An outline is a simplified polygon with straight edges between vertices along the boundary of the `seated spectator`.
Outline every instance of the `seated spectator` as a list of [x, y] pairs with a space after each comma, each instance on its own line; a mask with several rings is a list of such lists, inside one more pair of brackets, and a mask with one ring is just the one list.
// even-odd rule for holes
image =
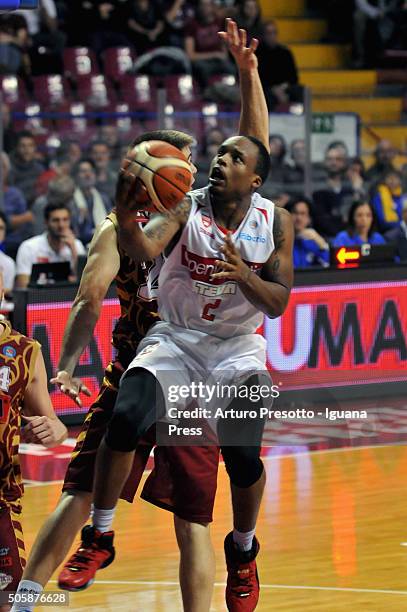
[[164, 7], [163, 12], [165, 24], [165, 29], [164, 36], [166, 45], [172, 46], [184, 49], [185, 27], [188, 22], [193, 16], [194, 12], [190, 2], [183, 0], [166, 0], [164, 3]]
[[44, 210], [49, 205], [61, 205], [70, 209], [71, 215], [71, 225], [74, 232], [78, 235], [77, 216], [77, 212], [74, 204], [73, 197], [76, 187], [75, 183], [70, 176], [61, 176], [55, 178], [49, 182], [46, 193], [38, 197], [35, 201], [32, 207], [33, 221], [33, 234], [37, 235], [46, 231], [46, 226], [44, 216]]
[[90, 159], [84, 159], [79, 162], [75, 172], [75, 178], [77, 185], [73, 198], [76, 211], [75, 219], [78, 227], [78, 235], [83, 244], [87, 245], [91, 241], [96, 226], [102, 222], [111, 209], [111, 204], [107, 195], [96, 189], [96, 168], [94, 162]]
[[349, 161], [348, 170], [347, 168], [346, 177], [351, 183], [355, 191], [359, 193], [361, 197], [363, 195], [367, 195], [367, 191], [365, 183], [365, 168], [363, 160], [359, 157], [355, 157]]
[[4, 213], [0, 211], [0, 273], [2, 277], [5, 295], [10, 295], [14, 287], [15, 273], [15, 263], [12, 258], [4, 253], [7, 226], [7, 222]]
[[66, 150], [61, 146], [57, 151], [54, 159], [50, 162], [49, 167], [38, 178], [36, 185], [36, 193], [40, 196], [46, 194], [48, 189], [49, 184], [51, 181], [64, 176], [70, 176], [72, 170], [73, 164]]
[[292, 213], [295, 235], [293, 254], [294, 268], [303, 268], [318, 265], [327, 266], [329, 262], [329, 245], [322, 236], [320, 236], [312, 226], [312, 203], [306, 197], [301, 197], [286, 208]]
[[263, 27], [261, 9], [257, 0], [242, 0], [235, 19], [239, 28], [245, 29], [248, 34], [248, 39], [255, 38], [260, 39], [263, 31]]
[[33, 215], [27, 208], [27, 204], [23, 194], [19, 188], [8, 186], [8, 178], [10, 170], [10, 163], [8, 155], [3, 152], [1, 156], [3, 179], [3, 198], [4, 212], [7, 218], [9, 229], [4, 244], [4, 249], [10, 256], [14, 257], [21, 242], [33, 234], [33, 225], [32, 227]]
[[[103, 50], [110, 47], [127, 46], [129, 42], [127, 36], [123, 33], [126, 20], [126, 5], [122, 2], [98, 0], [89, 0], [86, 2], [81, 2], [81, 11], [87, 23], [88, 34], [87, 39], [99, 58]], [[78, 12], [73, 8], [72, 18], [78, 22]], [[79, 45], [83, 45], [87, 38], [83, 38], [77, 42]]]
[[283, 183], [287, 166], [285, 163], [286, 147], [285, 139], [280, 134], [272, 134], [269, 139], [270, 149], [270, 172], [269, 179], [275, 183]]
[[119, 131], [116, 125], [110, 124], [105, 124], [100, 127], [98, 133], [98, 139], [104, 142], [108, 145], [110, 154], [111, 162], [113, 168], [118, 171], [122, 157], [121, 153], [122, 143], [120, 139]]
[[282, 105], [286, 106], [291, 102], [302, 102], [302, 87], [298, 85], [298, 73], [294, 57], [292, 53], [286, 46], [282, 45], [278, 42], [278, 30], [275, 21], [269, 21], [264, 26], [263, 32], [257, 52], [259, 67], [259, 73], [266, 98], [269, 110], [274, 110], [277, 106]]
[[[386, 44], [391, 40], [395, 27], [395, 17], [399, 4], [399, 0], [363, 0], [355, 0], [355, 8], [353, 20], [354, 31], [353, 48], [354, 64], [354, 68], [375, 67], [376, 63], [384, 49]], [[368, 28], [373, 31], [374, 46], [366, 44], [366, 36]]]
[[366, 171], [366, 179], [372, 188], [376, 188], [377, 184], [382, 180], [385, 173], [391, 170], [396, 170], [393, 162], [397, 154], [396, 150], [390, 140], [382, 139], [378, 144], [375, 151], [375, 163]]
[[21, 72], [23, 64], [23, 60], [21, 51], [15, 43], [14, 34], [11, 26], [8, 21], [2, 21], [0, 24], [0, 74], [16, 75]]
[[66, 154], [72, 166], [76, 165], [80, 161], [82, 157], [82, 151], [81, 146], [79, 142], [75, 140], [68, 140], [61, 146], [62, 152], [61, 150], [61, 155]]
[[11, 165], [9, 180], [11, 185], [18, 187], [23, 193], [30, 208], [36, 196], [36, 183], [39, 176], [44, 171], [44, 167], [41, 163], [37, 161], [37, 150], [35, 138], [30, 132], [21, 132], [18, 136], [16, 148], [10, 157]]
[[114, 201], [117, 179], [117, 173], [111, 168], [111, 159], [109, 146], [104, 141], [94, 141], [91, 145], [89, 152], [89, 156], [95, 164], [96, 172], [96, 188], [108, 196], [112, 202]]
[[385, 240], [383, 236], [375, 230], [375, 216], [373, 208], [370, 203], [363, 201], [358, 202], [354, 202], [350, 208], [347, 229], [338, 233], [331, 244], [336, 247], [361, 245], [367, 243], [376, 245], [385, 244]]
[[218, 34], [223, 28], [224, 24], [223, 20], [218, 18], [213, 0], [199, 0], [196, 12], [196, 17], [189, 22], [186, 29], [185, 49], [188, 56], [192, 63], [193, 72], [203, 89], [208, 85], [210, 77], [219, 74], [234, 74], [235, 70], [226, 50]]
[[128, 36], [138, 55], [141, 55], [151, 50], [164, 44], [163, 34], [164, 30], [164, 21], [162, 17], [162, 12], [156, 4], [147, 0], [130, 0], [128, 7], [127, 18]]
[[378, 220], [378, 224], [380, 231], [385, 232], [399, 225], [402, 219], [402, 214], [403, 203], [407, 198], [407, 194], [403, 194], [402, 187], [401, 173], [396, 170], [388, 170], [383, 177], [383, 181], [378, 185], [377, 190], [373, 196], [372, 202]]
[[[295, 139], [291, 142], [290, 149], [290, 157], [285, 167], [283, 180], [287, 192], [291, 194], [300, 193], [304, 190], [305, 176], [305, 166], [306, 158], [305, 143], [304, 139]], [[323, 184], [327, 177], [327, 173], [324, 167], [317, 163], [311, 163], [311, 180], [314, 185]]]
[[217, 127], [213, 127], [208, 130], [205, 135], [203, 141], [203, 149], [199, 155], [197, 167], [198, 169], [195, 177], [194, 188], [200, 188], [206, 186], [208, 182], [208, 177], [211, 165], [213, 160], [217, 154], [219, 147], [224, 141], [226, 138], [224, 131]]
[[22, 10], [20, 9], [14, 14], [23, 16], [27, 24], [30, 38], [29, 45], [29, 51], [32, 69], [32, 74], [36, 75], [43, 74], [54, 74], [63, 72], [63, 61], [62, 57], [66, 39], [66, 34], [58, 29], [57, 9], [54, 0], [40, 0], [38, 9]]
[[71, 228], [71, 214], [69, 209], [65, 205], [51, 204], [44, 209], [44, 215], [46, 226], [46, 230], [44, 233], [24, 241], [20, 246], [17, 253], [16, 268], [16, 287], [21, 288], [26, 288], [30, 280], [33, 263], [52, 263], [68, 261], [71, 265], [71, 269], [73, 277], [76, 275], [77, 259], [79, 255], [84, 255], [86, 252], [82, 244], [75, 236]]
[[385, 238], [388, 243], [395, 244], [397, 248], [397, 255], [401, 261], [407, 261], [407, 198], [402, 205], [402, 219], [400, 225], [390, 230], [385, 233]]
[[338, 231], [344, 229], [346, 225], [349, 210], [352, 203], [357, 195], [350, 181], [346, 178], [346, 174], [348, 167], [348, 156], [346, 146], [340, 141], [335, 141], [328, 146], [325, 155], [324, 166], [327, 174], [327, 178], [324, 184], [321, 184], [319, 189], [314, 192], [313, 198], [315, 206], [315, 223], [317, 231], [325, 236], [334, 237]]

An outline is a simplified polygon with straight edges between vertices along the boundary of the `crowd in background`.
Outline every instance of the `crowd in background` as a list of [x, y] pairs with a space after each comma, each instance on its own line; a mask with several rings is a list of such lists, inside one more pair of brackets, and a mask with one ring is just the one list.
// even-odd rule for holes
[[[179, 47], [192, 64], [193, 73], [203, 89], [207, 86], [213, 74], [234, 74], [235, 70], [216, 33], [223, 27], [225, 16], [230, 15], [253, 37], [259, 37], [259, 71], [270, 110], [301, 99], [302, 92], [293, 55], [287, 47], [279, 43], [277, 24], [273, 21], [263, 22], [257, 0], [197, 0], [193, 2], [186, 0], [118, 0], [110, 2], [95, 0], [40, 0], [40, 11], [19, 11], [2, 17], [0, 24], [0, 72], [25, 76], [63, 72], [63, 47], [86, 44], [95, 50], [103, 70], [103, 51], [113, 46], [131, 45], [139, 56], [162, 46]], [[0, 264], [8, 293], [15, 287], [27, 287], [33, 262], [70, 261], [73, 273], [79, 256], [85, 253], [96, 226], [113, 207], [116, 179], [121, 157], [128, 143], [122, 142], [117, 125], [103, 124], [86, 148], [74, 138], [68, 138], [51, 151], [39, 147], [34, 133], [15, 131], [8, 106], [3, 103], [4, 151], [1, 155], [3, 187], [3, 210], [0, 214]], [[305, 175], [305, 142], [299, 138], [287, 144], [281, 134], [270, 136], [271, 174], [262, 191], [279, 205], [287, 207], [293, 214], [296, 235], [295, 248], [295, 266], [328, 265], [330, 245], [383, 244], [387, 241], [397, 245], [399, 260], [407, 260], [407, 168], [400, 172], [394, 167], [395, 149], [386, 139], [378, 143], [375, 163], [366, 170], [361, 159], [350, 157], [343, 141], [333, 141], [326, 149], [324, 161], [311, 164], [312, 197], [306, 198], [303, 191]], [[346, 14], [364, 36], [374, 25], [380, 33], [387, 27], [387, 40], [401, 45], [400, 29], [405, 28], [406, 2], [356, 0], [356, 4], [332, 0], [321, 4], [318, 9], [327, 11], [332, 28], [327, 37], [341, 39], [345, 32], [342, 21]], [[206, 184], [210, 162], [227, 134], [220, 126], [207, 129], [196, 153], [198, 169], [196, 187]], [[370, 62], [372, 58], [359, 56], [355, 45], [354, 62], [359, 66]], [[341, 14], [334, 29], [333, 15], [341, 5]]]

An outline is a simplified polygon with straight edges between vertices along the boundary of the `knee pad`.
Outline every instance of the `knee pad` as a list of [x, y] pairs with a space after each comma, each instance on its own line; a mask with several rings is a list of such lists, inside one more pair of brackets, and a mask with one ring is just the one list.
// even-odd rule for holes
[[240, 488], [249, 488], [259, 480], [263, 472], [264, 468], [263, 464], [260, 458], [260, 447], [222, 447], [222, 453], [225, 463], [226, 470], [232, 484]]

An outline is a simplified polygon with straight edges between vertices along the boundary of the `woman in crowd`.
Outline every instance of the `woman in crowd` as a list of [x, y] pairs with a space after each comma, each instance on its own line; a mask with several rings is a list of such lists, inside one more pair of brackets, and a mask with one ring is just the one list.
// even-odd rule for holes
[[295, 268], [303, 268], [316, 265], [323, 266], [327, 266], [329, 262], [329, 245], [322, 236], [320, 236], [312, 226], [312, 202], [305, 197], [301, 197], [286, 208], [291, 212], [293, 218], [295, 233], [294, 249], [293, 252]]
[[375, 215], [374, 210], [371, 204], [365, 201], [354, 202], [350, 209], [347, 229], [337, 234], [333, 241], [333, 246], [337, 247], [361, 245], [367, 243], [377, 245], [387, 243], [382, 235], [375, 230]]

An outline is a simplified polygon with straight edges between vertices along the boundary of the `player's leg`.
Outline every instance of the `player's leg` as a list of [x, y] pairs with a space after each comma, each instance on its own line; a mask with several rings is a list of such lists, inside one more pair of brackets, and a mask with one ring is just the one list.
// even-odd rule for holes
[[12, 601], [12, 593], [16, 591], [26, 562], [25, 550], [21, 522], [21, 506], [17, 500], [12, 506], [4, 502], [0, 503], [0, 558], [1, 562], [0, 585], [0, 591], [4, 596], [8, 598], [7, 593], [11, 596], [10, 603], [5, 603], [0, 605], [0, 612], [7, 612], [10, 610]]
[[210, 535], [209, 524], [192, 523], [174, 515], [174, 523], [177, 540], [180, 552], [179, 576], [184, 610], [190, 612], [208, 612], [210, 608], [215, 574], [215, 557]]
[[134, 368], [128, 371], [121, 384], [111, 420], [108, 425], [106, 434], [98, 450], [95, 475], [93, 526], [103, 533], [110, 530], [113, 518], [113, 513], [123, 487], [130, 473], [136, 447], [140, 439], [157, 420], [159, 410], [157, 406], [162, 406], [162, 414], [164, 414], [164, 405], [159, 386], [155, 378], [149, 371], [138, 368]]
[[33, 581], [45, 587], [54, 571], [65, 559], [77, 534], [89, 518], [92, 498], [92, 493], [83, 491], [71, 491], [63, 493], [57, 506], [41, 528], [34, 543], [22, 579]]

